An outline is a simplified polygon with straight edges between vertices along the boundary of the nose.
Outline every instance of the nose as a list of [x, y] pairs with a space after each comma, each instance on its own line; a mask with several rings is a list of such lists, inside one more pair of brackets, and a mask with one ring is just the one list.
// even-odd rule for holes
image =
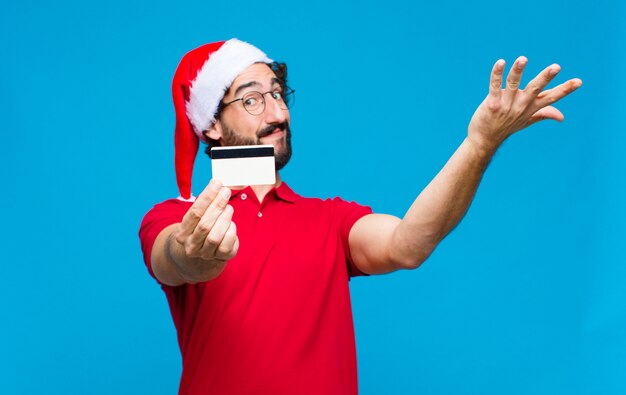
[[265, 113], [266, 123], [270, 124], [275, 123], [281, 123], [286, 121], [290, 110], [281, 108], [281, 104], [275, 99], [270, 96], [272, 95], [267, 95], [265, 98]]

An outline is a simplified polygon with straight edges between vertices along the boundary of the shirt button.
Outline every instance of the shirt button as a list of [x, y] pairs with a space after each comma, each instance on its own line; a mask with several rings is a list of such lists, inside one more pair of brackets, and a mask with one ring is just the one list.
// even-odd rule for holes
[[241, 200], [245, 200], [247, 199], [247, 195], [246, 193], [242, 193], [241, 196]]
[[259, 218], [263, 217], [262, 216], [262, 212], [259, 211], [257, 215], [258, 215]]

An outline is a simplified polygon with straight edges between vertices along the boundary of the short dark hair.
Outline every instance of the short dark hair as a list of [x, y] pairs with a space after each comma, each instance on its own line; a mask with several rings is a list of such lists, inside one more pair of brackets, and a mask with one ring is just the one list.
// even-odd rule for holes
[[[286, 63], [273, 62], [268, 65], [275, 74], [283, 91], [286, 91], [287, 83], [287, 67]], [[205, 149], [205, 153], [210, 157], [212, 156], [210, 152], [212, 147], [219, 146], [219, 141], [212, 139], [205, 135], [205, 140], [207, 141], [207, 145]], [[224, 108], [224, 102], [220, 100], [216, 113], [215, 117], [216, 121], [220, 119], [220, 117]]]

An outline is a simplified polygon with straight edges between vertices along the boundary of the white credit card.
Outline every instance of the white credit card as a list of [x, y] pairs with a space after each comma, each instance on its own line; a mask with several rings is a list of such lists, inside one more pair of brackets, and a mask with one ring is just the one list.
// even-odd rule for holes
[[274, 149], [273, 145], [251, 145], [249, 146], [239, 146], [213, 147], [211, 150], [212, 178], [221, 181], [224, 186], [235, 186], [264, 185], [275, 184], [276, 180]]

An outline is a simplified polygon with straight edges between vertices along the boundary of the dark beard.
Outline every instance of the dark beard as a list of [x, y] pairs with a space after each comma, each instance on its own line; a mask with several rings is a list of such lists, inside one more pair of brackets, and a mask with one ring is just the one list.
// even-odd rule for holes
[[261, 138], [269, 135], [277, 129], [280, 129], [284, 131], [286, 135], [286, 141], [284, 149], [278, 153], [275, 152], [275, 166], [277, 171], [285, 167], [292, 155], [291, 140], [291, 134], [288, 122], [275, 125], [271, 125], [258, 132], [256, 139], [243, 136], [232, 129], [222, 121], [223, 133], [222, 137], [224, 146], [251, 145], [258, 145], [262, 144], [260, 140]]

